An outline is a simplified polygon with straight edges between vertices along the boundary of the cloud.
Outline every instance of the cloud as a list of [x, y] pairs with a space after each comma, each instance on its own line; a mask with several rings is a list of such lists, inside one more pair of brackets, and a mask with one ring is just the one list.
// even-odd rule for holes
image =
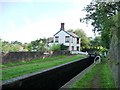
[[[23, 21], [24, 25], [21, 28], [17, 27], [14, 21], [12, 20], [9, 21], [9, 25], [10, 31], [7, 32], [2, 35], [2, 37], [4, 40], [13, 41], [17, 40], [21, 42], [29, 42], [33, 40], [39, 39], [40, 38], [44, 38], [51, 37], [57, 32], [60, 30], [60, 23], [64, 22], [65, 24], [65, 28], [66, 30], [71, 29], [75, 29], [79, 28], [84, 30], [89, 37], [94, 35], [92, 31], [92, 28], [94, 28], [90, 25], [89, 24], [87, 28], [87, 25], [79, 22], [80, 18], [85, 16], [85, 12], [81, 11], [83, 8], [84, 7], [80, 4], [81, 5], [77, 4], [81, 2], [77, 1], [77, 3], [72, 3], [74, 4], [72, 8], [67, 11], [62, 13], [55, 17], [48, 17], [48, 15], [45, 15], [45, 16], [41, 18], [42, 17], [37, 17], [38, 19], [36, 21], [32, 19], [28, 16], [25, 16], [24, 19], [24, 23]], [[34, 11], [33, 12], [34, 14]]]

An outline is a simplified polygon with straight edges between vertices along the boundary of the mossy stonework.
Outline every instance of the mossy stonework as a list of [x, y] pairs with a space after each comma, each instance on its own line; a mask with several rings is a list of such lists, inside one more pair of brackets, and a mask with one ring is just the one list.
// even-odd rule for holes
[[116, 31], [115, 29], [113, 32], [113, 36], [111, 42], [110, 49], [108, 55], [109, 64], [112, 72], [113, 72], [113, 76], [115, 80], [116, 86], [118, 88], [120, 88], [120, 77], [119, 79], [120, 71], [119, 72], [120, 64], [120, 30], [118, 27]]

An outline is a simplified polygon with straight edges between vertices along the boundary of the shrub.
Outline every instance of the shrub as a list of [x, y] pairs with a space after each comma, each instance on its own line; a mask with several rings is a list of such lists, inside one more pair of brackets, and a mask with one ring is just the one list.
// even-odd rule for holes
[[50, 48], [50, 50], [55, 51], [60, 51], [61, 49], [60, 48], [60, 44], [53, 44]]

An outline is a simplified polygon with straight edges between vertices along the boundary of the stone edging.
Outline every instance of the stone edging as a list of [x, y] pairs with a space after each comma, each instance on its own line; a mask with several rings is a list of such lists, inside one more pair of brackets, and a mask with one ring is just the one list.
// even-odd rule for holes
[[62, 86], [59, 90], [61, 90], [65, 88], [70, 88], [70, 86], [74, 84], [77, 80], [81, 79], [84, 75], [92, 69], [96, 64], [92, 63], [94, 64], [91, 65], [87, 68], [81, 72], [73, 78], [68, 82]]

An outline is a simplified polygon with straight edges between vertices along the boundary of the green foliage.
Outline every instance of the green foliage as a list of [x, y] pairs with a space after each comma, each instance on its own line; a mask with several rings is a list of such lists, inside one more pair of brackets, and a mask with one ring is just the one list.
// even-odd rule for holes
[[32, 43], [26, 43], [22, 44], [21, 42], [17, 41], [12, 41], [11, 43], [7, 41], [4, 41], [0, 39], [1, 50], [4, 52], [12, 52], [25, 51], [40, 51], [44, 52], [46, 49], [46, 39], [44, 38], [45, 39], [40, 39], [33, 41], [30, 42]]
[[50, 48], [50, 50], [55, 51], [60, 51], [61, 50], [60, 45], [61, 44], [53, 44]]
[[2, 43], [2, 51], [5, 52], [9, 52], [9, 51], [13, 52], [20, 51], [21, 45], [19, 42], [18, 44], [16, 40], [16, 43], [12, 42], [10, 43], [6, 41], [1, 41]]
[[60, 45], [60, 50], [67, 50], [69, 48], [63, 44]]
[[67, 50], [69, 48], [63, 44], [53, 44], [50, 48], [50, 50], [54, 51]]
[[29, 43], [28, 46], [28, 50], [31, 51], [45, 51], [46, 50], [45, 46], [46, 42], [46, 39], [38, 39], [40, 40], [31, 41], [30, 45]]
[[84, 30], [80, 29], [72, 30], [74, 29], [68, 29], [70, 30], [66, 30], [70, 32], [75, 32], [77, 36], [78, 35], [81, 39], [81, 44], [80, 42], [81, 47], [88, 47], [90, 43], [90, 42], [87, 36], [86, 37], [86, 32], [85, 34]]
[[90, 40], [90, 46], [95, 46], [93, 47], [101, 46], [102, 45], [101, 40], [101, 36], [98, 36], [96, 37], [92, 40]]
[[12, 41], [11, 44], [15, 44], [22, 45], [22, 43], [17, 41]]
[[90, 45], [87, 47], [82, 47], [82, 51], [85, 51], [83, 52], [87, 51], [89, 53], [93, 53], [98, 52], [96, 53], [102, 54], [105, 50], [106, 52], [106, 48], [102, 46], [104, 45], [103, 44], [102, 41], [101, 36], [97, 36], [93, 39], [89, 39], [90, 41]]
[[91, 21], [91, 23], [94, 27], [93, 31], [96, 32], [94, 31], [99, 31], [101, 34], [102, 40], [104, 47], [106, 47], [108, 50], [110, 45], [112, 35], [111, 30], [111, 28], [116, 27], [114, 22], [113, 17], [114, 15], [118, 14], [117, 11], [119, 12], [120, 10], [120, 1], [118, 2], [108, 2], [110, 3], [102, 2], [92, 2], [88, 5], [86, 6], [84, 10], [88, 13], [87, 14], [86, 17], [80, 20], [81, 21], [86, 22]]
[[90, 43], [90, 42], [85, 32], [81, 29], [76, 29], [75, 32], [80, 38], [81, 36], [81, 47], [84, 46], [84, 47], [88, 47]]

